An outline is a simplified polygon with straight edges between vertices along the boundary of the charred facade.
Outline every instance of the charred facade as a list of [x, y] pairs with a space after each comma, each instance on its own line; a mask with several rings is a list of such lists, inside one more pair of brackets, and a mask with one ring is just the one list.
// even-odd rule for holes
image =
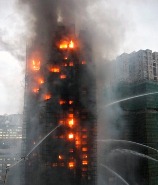
[[51, 48], [50, 55], [47, 61], [41, 61], [37, 56], [32, 58], [32, 54], [28, 53], [27, 61], [26, 74], [25, 103], [24, 106], [25, 120], [23, 129], [25, 134], [23, 151], [25, 155], [46, 135], [58, 125], [60, 126], [46, 138], [28, 157], [25, 162], [25, 167], [22, 172], [26, 175], [21, 184], [30, 185], [44, 185], [42, 184], [51, 185], [64, 185], [68, 184], [79, 185], [86, 184], [95, 185], [96, 183], [97, 160], [96, 156], [97, 152], [96, 137], [97, 132], [96, 109], [96, 89], [95, 66], [92, 57], [92, 51], [90, 39], [88, 35], [85, 31], [81, 31], [78, 37], [77, 37], [73, 28], [72, 27], [58, 26], [54, 35]]

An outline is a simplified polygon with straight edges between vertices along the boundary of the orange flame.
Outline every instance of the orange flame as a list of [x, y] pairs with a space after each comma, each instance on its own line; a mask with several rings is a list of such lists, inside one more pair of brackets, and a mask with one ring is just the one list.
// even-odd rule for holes
[[82, 157], [82, 158], [86, 159], [84, 158], [88, 158], [87, 154], [83, 154]]
[[59, 43], [59, 48], [62, 49], [69, 49], [67, 48], [73, 49], [74, 47], [74, 42], [71, 40], [70, 42], [66, 41], [61, 41], [60, 45]]
[[49, 94], [45, 94], [44, 96], [44, 100], [48, 100], [51, 99], [51, 95]]
[[87, 165], [88, 163], [89, 162], [85, 160], [83, 161], [82, 162], [83, 165]]
[[74, 137], [74, 136], [71, 132], [68, 136], [69, 139], [73, 139]]
[[65, 55], [64, 60], [67, 60], [69, 58], [66, 56]]
[[67, 102], [64, 100], [60, 100], [59, 103], [61, 105], [65, 104]]
[[74, 124], [74, 120], [72, 119], [68, 121], [69, 126], [72, 127]]
[[69, 118], [73, 118], [73, 114], [69, 114]]
[[59, 73], [60, 72], [60, 68], [58, 67], [53, 67], [49, 68], [50, 71], [55, 73]]
[[75, 63], [71, 62], [70, 61], [69, 66], [74, 66], [74, 64]]
[[62, 65], [66, 67], [67, 65], [67, 63], [65, 63]]
[[62, 120], [60, 120], [59, 123], [62, 124], [65, 122]]
[[70, 105], [74, 103], [73, 102], [72, 100], [69, 100], [69, 103]]
[[36, 93], [40, 92], [39, 91], [39, 88], [33, 88], [33, 92]]
[[64, 156], [60, 155], [57, 157], [61, 160], [64, 158], [62, 157]]
[[68, 42], [66, 41], [62, 41], [60, 44], [59, 48], [62, 49], [67, 49], [68, 47]]
[[75, 166], [74, 162], [69, 162], [69, 168], [73, 168]]
[[89, 150], [85, 147], [83, 147], [82, 150], [83, 152], [87, 152]]
[[66, 75], [62, 74], [61, 76], [60, 74], [60, 79], [65, 79], [66, 77]]
[[80, 145], [81, 144], [80, 140], [76, 140], [76, 145]]
[[44, 83], [44, 79], [43, 78], [39, 78], [38, 81], [39, 84], [43, 84]]
[[32, 62], [32, 66], [33, 70], [37, 71], [40, 70], [40, 61], [37, 61], [33, 60]]
[[71, 40], [69, 44], [69, 48], [74, 48], [74, 42]]

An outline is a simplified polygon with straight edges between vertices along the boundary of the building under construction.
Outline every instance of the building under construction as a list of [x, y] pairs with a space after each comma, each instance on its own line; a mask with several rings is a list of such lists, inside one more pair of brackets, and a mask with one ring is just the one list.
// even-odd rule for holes
[[[128, 54], [123, 54], [117, 58], [115, 63], [113, 67], [115, 70], [112, 85], [113, 83], [112, 91], [115, 92], [115, 100], [118, 100], [130, 97], [132, 97], [149, 93], [158, 92], [158, 53], [156, 52], [152, 53], [152, 51], [147, 49], [148, 50], [142, 50]], [[127, 140], [137, 142], [158, 149], [157, 140], [158, 142], [158, 94], [150, 94], [150, 95], [129, 99], [127, 101], [123, 101], [118, 104], [113, 105], [112, 109], [117, 107], [121, 108], [121, 113], [119, 118], [111, 124], [116, 126], [120, 133], [119, 139]], [[130, 184], [153, 185], [157, 185], [158, 179], [158, 166], [155, 162], [150, 159], [145, 159], [137, 156], [133, 156], [129, 153], [122, 153], [116, 157], [119, 162], [118, 164], [116, 161], [114, 169]], [[140, 152], [153, 158], [158, 159], [157, 152], [151, 149], [147, 149], [141, 146], [131, 145], [132, 144], [124, 145], [120, 144], [116, 147], [122, 148], [131, 149], [135, 152]], [[127, 161], [124, 163], [120, 162], [122, 161]], [[121, 124], [123, 125], [121, 128]]]
[[34, 55], [34, 52], [28, 50], [26, 65], [26, 84], [25, 91], [24, 118], [23, 132], [24, 138], [23, 153], [25, 157], [36, 145], [44, 137], [52, 130], [56, 127], [59, 126], [56, 130], [49, 135], [36, 149], [32, 151], [25, 161], [25, 166], [22, 171], [24, 179], [22, 178], [21, 184], [28, 185], [72, 185], [85, 185], [83, 184], [96, 185], [97, 160], [96, 156], [97, 152], [96, 143], [97, 124], [96, 119], [96, 90], [95, 67], [92, 57], [92, 48], [89, 36], [85, 31], [81, 31], [78, 36], [76, 36], [74, 27], [58, 26], [54, 34], [51, 48], [50, 55], [46, 61], [41, 61], [39, 55]]

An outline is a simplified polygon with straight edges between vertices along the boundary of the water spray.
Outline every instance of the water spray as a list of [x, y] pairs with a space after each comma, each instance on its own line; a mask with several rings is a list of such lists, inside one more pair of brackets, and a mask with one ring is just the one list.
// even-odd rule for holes
[[158, 162], [158, 160], [154, 158], [144, 154], [140, 153], [139, 152], [127, 149], [115, 149], [110, 152], [120, 152], [124, 154], [124, 153], [128, 153], [134, 155], [148, 159], [153, 161]]
[[142, 146], [142, 147], [156, 151], [158, 154], [158, 150], [152, 147], [139, 143], [131, 141], [125, 140], [120, 140], [112, 139], [100, 140], [100, 139], [96, 141], [98, 142], [113, 142], [126, 143], [134, 144], [138, 146]]
[[52, 130], [38, 142], [36, 146], [32, 148], [30, 152], [28, 152], [28, 153], [25, 157], [21, 157], [18, 161], [17, 159], [17, 163], [16, 161], [13, 165], [9, 166], [6, 167], [6, 171], [4, 179], [3, 183], [4, 181], [4, 185], [6, 184], [7, 174], [10, 168], [11, 169], [12, 168], [21, 162], [27, 159], [27, 158], [40, 144], [52, 133], [58, 128], [63, 124], [61, 124], [57, 126]]
[[44, 137], [32, 148], [30, 152], [27, 152], [29, 153], [25, 156], [27, 157], [41, 144], [49, 135], [62, 125], [63, 124], [61, 124], [57, 126], [52, 130]]
[[113, 170], [107, 166], [103, 164], [101, 164], [99, 165], [103, 167], [109, 171], [117, 177], [123, 182], [127, 185], [129, 185], [129, 184], [126, 180]]
[[146, 96], [151, 95], [158, 94], [158, 92], [150, 92], [152, 93], [147, 93], [134, 96], [122, 99], [115, 101], [104, 106], [107, 107], [108, 107], [118, 103], [122, 102], [133, 99]]

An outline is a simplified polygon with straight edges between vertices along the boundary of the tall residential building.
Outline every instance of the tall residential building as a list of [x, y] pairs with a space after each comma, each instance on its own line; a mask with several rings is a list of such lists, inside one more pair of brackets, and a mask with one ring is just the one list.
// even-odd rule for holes
[[96, 159], [96, 134], [97, 130], [96, 125], [96, 90], [95, 67], [92, 56], [92, 49], [89, 37], [85, 31], [81, 31], [78, 37], [73, 27], [58, 26], [54, 34], [54, 38], [52, 42], [49, 56], [47, 56], [48, 60], [42, 61], [35, 55], [33, 50], [29, 51], [27, 58], [26, 81], [24, 113], [24, 129], [25, 133], [24, 148], [25, 155], [46, 135], [53, 129], [58, 126], [60, 126], [45, 139], [27, 158], [24, 171], [25, 177], [21, 183], [27, 185], [41, 185], [45, 184], [50, 185], [96, 185], [96, 179], [97, 164]]
[[118, 57], [117, 57], [116, 61], [114, 65], [115, 71], [116, 69], [115, 74], [117, 77], [118, 81], [131, 82], [136, 82], [144, 80], [147, 80], [158, 81], [158, 52], [152, 52], [152, 51], [148, 49], [146, 50], [140, 50], [137, 52], [133, 52], [129, 54], [124, 53]]
[[[128, 54], [123, 54], [116, 59], [115, 63], [113, 63], [113, 71], [114, 69], [113, 78], [111, 84], [115, 90], [115, 99], [122, 99], [127, 97], [131, 97], [151, 92], [158, 92], [158, 52], [151, 53], [153, 51], [146, 49], [148, 50], [142, 50]], [[119, 130], [121, 124], [124, 125], [121, 129], [119, 139], [129, 140], [140, 143], [145, 144], [151, 147], [158, 149], [158, 143], [157, 145], [158, 137], [158, 94], [135, 98], [127, 101], [125, 101], [118, 104], [122, 108], [122, 113], [116, 124]], [[117, 165], [116, 169], [121, 171], [122, 177], [130, 184], [153, 185], [157, 185], [158, 179], [158, 165], [150, 159], [144, 159], [136, 157], [131, 159], [131, 154], [126, 154], [126, 155], [122, 153], [122, 155], [118, 160], [126, 160], [126, 164], [122, 164]], [[145, 149], [142, 147], [137, 147], [129, 144], [127, 148], [127, 144], [126, 146], [127, 149], [131, 148], [136, 151], [142, 152], [147, 155], [156, 159], [158, 159], [158, 154], [153, 150], [149, 149]], [[112, 105], [117, 107], [118, 105]], [[119, 147], [123, 147], [120, 144]], [[122, 165], [122, 171], [120, 169]]]

